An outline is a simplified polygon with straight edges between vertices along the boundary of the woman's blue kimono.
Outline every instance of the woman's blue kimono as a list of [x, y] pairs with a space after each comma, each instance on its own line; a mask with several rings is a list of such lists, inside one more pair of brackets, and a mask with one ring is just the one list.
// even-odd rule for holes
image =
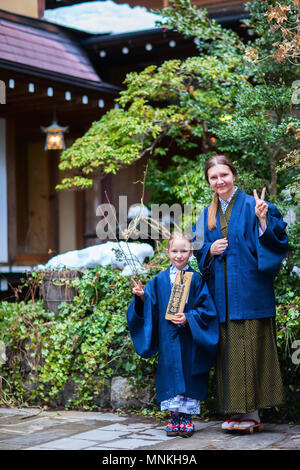
[[156, 378], [156, 397], [158, 402], [172, 398], [179, 394], [191, 398], [202, 400], [206, 399], [209, 371], [215, 358], [216, 349], [219, 338], [219, 327], [214, 304], [207, 287], [200, 274], [189, 268], [193, 273], [188, 299], [184, 311], [188, 321], [187, 324], [178, 326], [165, 319], [165, 315], [171, 293], [170, 268], [156, 275], [146, 286], [144, 303], [137, 295], [131, 302], [127, 312], [128, 325], [135, 350], [142, 358], [149, 358], [158, 352], [158, 364]]
[[[285, 231], [286, 224], [277, 208], [273, 204], [268, 203], [267, 227], [264, 233], [259, 237], [258, 222], [254, 208], [256, 203], [254, 197], [246, 194], [238, 188], [230, 218], [228, 229], [228, 248], [220, 255], [214, 256], [210, 268], [208, 286], [215, 303], [221, 324], [226, 321], [226, 298], [225, 293], [224, 258], [226, 256], [228, 296], [228, 315], [230, 320], [269, 318], [275, 315], [275, 300], [273, 284], [274, 278], [279, 273], [280, 265], [287, 252], [288, 246], [288, 237]], [[223, 238], [220, 225], [219, 213], [217, 213], [217, 226], [212, 232], [208, 228], [208, 206], [204, 210], [204, 221], [200, 217], [193, 229], [195, 255], [198, 261], [200, 272], [204, 273], [207, 262], [207, 257], [211, 245], [215, 240]], [[203, 231], [203, 222], [204, 224], [204, 243], [201, 249], [197, 250], [197, 235]]]

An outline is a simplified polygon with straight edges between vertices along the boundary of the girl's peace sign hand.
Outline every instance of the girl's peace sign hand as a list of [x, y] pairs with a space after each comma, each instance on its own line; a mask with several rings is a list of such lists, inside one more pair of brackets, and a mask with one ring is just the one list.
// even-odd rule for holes
[[137, 284], [133, 278], [131, 279], [134, 285], [133, 291], [133, 295], [134, 294], [138, 296], [143, 300], [144, 300], [144, 288], [143, 290], [141, 282], [139, 279], [138, 284]]
[[263, 188], [260, 198], [258, 197], [256, 189], [253, 190], [253, 194], [256, 202], [255, 209], [256, 216], [258, 217], [260, 225], [263, 230], [265, 230], [267, 222], [267, 218], [268, 206], [266, 202], [264, 201], [266, 190], [266, 188]]

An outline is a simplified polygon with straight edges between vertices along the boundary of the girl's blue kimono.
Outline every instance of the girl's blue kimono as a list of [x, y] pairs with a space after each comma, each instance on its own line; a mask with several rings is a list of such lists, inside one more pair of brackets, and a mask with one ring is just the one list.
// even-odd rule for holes
[[[238, 188], [231, 214], [228, 229], [228, 248], [220, 255], [214, 256], [210, 268], [208, 286], [215, 303], [221, 323], [226, 321], [226, 307], [224, 261], [226, 256], [228, 299], [228, 320], [257, 319], [275, 316], [275, 299], [273, 285], [274, 277], [278, 274], [281, 263], [287, 252], [288, 246], [288, 237], [285, 231], [286, 224], [277, 208], [272, 204], [268, 202], [267, 227], [264, 233], [259, 237], [258, 222], [254, 208], [256, 203], [254, 197], [246, 194]], [[200, 218], [194, 227], [194, 254], [198, 260], [200, 272], [204, 273], [207, 265], [207, 257], [211, 244], [218, 239], [223, 238], [221, 231], [219, 213], [217, 213], [217, 226], [212, 232], [208, 228], [208, 206], [204, 210], [204, 220]], [[197, 251], [197, 238], [203, 229], [204, 223], [204, 242], [202, 248]]]
[[180, 395], [201, 400], [206, 398], [209, 371], [214, 360], [219, 336], [219, 327], [214, 304], [207, 287], [200, 274], [189, 268], [193, 273], [188, 299], [184, 311], [188, 321], [185, 325], [176, 325], [165, 319], [165, 315], [171, 293], [170, 268], [156, 275], [146, 286], [144, 303], [137, 295], [132, 301], [127, 312], [128, 326], [136, 352], [143, 358], [148, 358], [158, 352], [158, 364], [156, 378], [156, 396], [158, 402]]

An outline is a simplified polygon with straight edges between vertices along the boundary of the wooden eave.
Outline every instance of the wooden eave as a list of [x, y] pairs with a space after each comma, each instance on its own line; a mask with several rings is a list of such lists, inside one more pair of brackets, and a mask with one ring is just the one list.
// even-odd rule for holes
[[37, 68], [20, 64], [5, 60], [0, 58], [0, 69], [15, 72], [21, 73], [30, 77], [36, 77], [37, 79], [41, 78], [49, 80], [49, 83], [54, 81], [60, 83], [74, 86], [82, 89], [91, 90], [107, 93], [115, 95], [121, 90], [117, 87], [104, 82], [99, 83], [88, 80], [81, 79], [76, 77], [71, 77], [67, 75], [56, 73], [58, 72], [47, 71]]
[[80, 44], [80, 39], [89, 37], [89, 34], [68, 28], [58, 26], [39, 19], [29, 18], [0, 10], [0, 69], [21, 73], [38, 78], [47, 78], [51, 80], [90, 90], [114, 94], [118, 93], [118, 88], [102, 81], [95, 69], [87, 53]]

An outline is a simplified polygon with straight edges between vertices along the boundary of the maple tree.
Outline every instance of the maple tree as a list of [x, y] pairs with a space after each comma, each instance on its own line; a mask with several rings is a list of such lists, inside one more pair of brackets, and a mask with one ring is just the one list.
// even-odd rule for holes
[[281, 38], [273, 42], [274, 52], [270, 55], [264, 58], [259, 57], [259, 50], [252, 47], [248, 48], [246, 52], [246, 59], [250, 61], [254, 61], [272, 58], [278, 63], [287, 61], [296, 66], [300, 57], [300, 28], [299, 24], [300, 16], [300, 0], [290, 0], [290, 4], [277, 2], [275, 6], [269, 6], [267, 10], [263, 15], [266, 16], [271, 32], [281, 34]]
[[[244, 21], [244, 26], [253, 31], [253, 38], [245, 44], [235, 31], [224, 28], [209, 17], [206, 10], [199, 9], [188, 0], [173, 0], [168, 7], [160, 12], [163, 16], [161, 27], [177, 30], [185, 36], [196, 39], [199, 55], [182, 60], [165, 61], [160, 67], [151, 66], [139, 73], [128, 74], [118, 101], [120, 109], [113, 109], [92, 125], [88, 132], [61, 154], [60, 170], [72, 170], [75, 174], [63, 180], [59, 188], [90, 187], [96, 174], [117, 173], [122, 166], [131, 164], [145, 155], [153, 162], [152, 169], [157, 175], [156, 182], [165, 188], [166, 167], [160, 172], [160, 162], [164, 161], [176, 168], [175, 160], [188, 168], [191, 176], [194, 172], [198, 176], [203, 154], [206, 159], [209, 152], [223, 152], [237, 162], [242, 170], [268, 188], [270, 196], [274, 199], [289, 177], [288, 173], [278, 173], [277, 166], [281, 159], [297, 148], [298, 133], [292, 130], [300, 128], [300, 120], [291, 108], [291, 101], [294, 93], [293, 84], [297, 78], [297, 68], [292, 67], [283, 60], [275, 61], [276, 46], [282, 37], [279, 28], [271, 30], [266, 14], [278, 6], [278, 2], [255, 0], [247, 4], [251, 19]], [[180, 176], [177, 180], [169, 181], [168, 191], [178, 188], [176, 196], [184, 199], [179, 187], [182, 183]], [[287, 20], [274, 14], [269, 21], [278, 20], [280, 25]], [[199, 193], [199, 181], [195, 178], [195, 187], [190, 190]], [[293, 0], [286, 0], [284, 4], [291, 6]], [[282, 9], [288, 19], [290, 10]], [[258, 50], [258, 55], [252, 52]]]
[[269, 8], [265, 14], [267, 17], [270, 27], [272, 31], [281, 31], [283, 41], [274, 43], [276, 49], [274, 53], [274, 58], [277, 62], [281, 62], [287, 60], [294, 64], [296, 64], [300, 57], [300, 22], [299, 24], [300, 16], [300, 0], [293, 0], [292, 5], [284, 3], [284, 4], [278, 2], [275, 6]]

